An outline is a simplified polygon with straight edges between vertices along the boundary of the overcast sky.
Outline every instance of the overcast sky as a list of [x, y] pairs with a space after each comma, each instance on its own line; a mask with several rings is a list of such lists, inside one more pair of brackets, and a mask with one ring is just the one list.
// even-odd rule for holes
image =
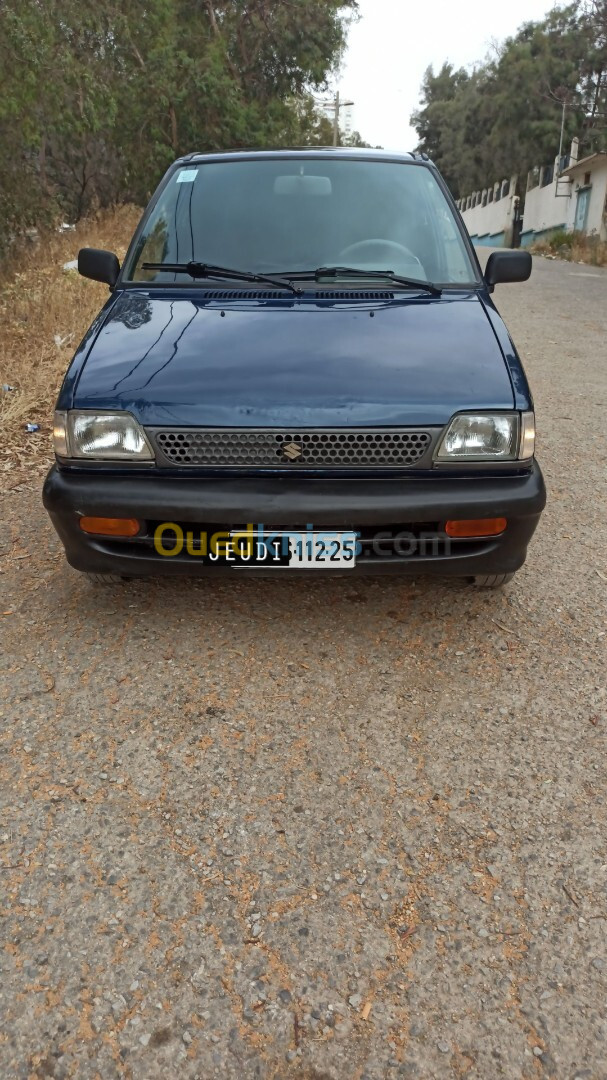
[[337, 85], [343, 95], [355, 101], [354, 116], [355, 126], [367, 142], [391, 149], [410, 150], [416, 145], [416, 134], [409, 125], [409, 116], [418, 103], [419, 88], [425, 70], [431, 63], [437, 70], [446, 59], [457, 67], [471, 65], [485, 58], [493, 40], [501, 40], [514, 33], [523, 22], [542, 18], [553, 5], [550, 0], [508, 0], [502, 3], [488, 0], [359, 0], [361, 19], [350, 30], [348, 48]]

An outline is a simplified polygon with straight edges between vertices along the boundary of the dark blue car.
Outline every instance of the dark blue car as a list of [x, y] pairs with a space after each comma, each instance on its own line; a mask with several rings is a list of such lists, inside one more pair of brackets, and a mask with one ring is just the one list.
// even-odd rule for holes
[[152, 574], [239, 573], [327, 570], [342, 572], [456, 575], [484, 586], [503, 585], [522, 564], [545, 502], [544, 482], [534, 455], [533, 403], [521, 361], [490, 296], [496, 282], [526, 280], [532, 261], [524, 251], [491, 254], [484, 277], [449, 193], [435, 167], [422, 155], [339, 149], [309, 149], [188, 155], [170, 167], [135, 232], [122, 269], [113, 253], [84, 248], [79, 255], [79, 272], [109, 285], [110, 297], [80, 345], [64, 380], [55, 413], [55, 462], [44, 485], [44, 500], [72, 566], [98, 581]]

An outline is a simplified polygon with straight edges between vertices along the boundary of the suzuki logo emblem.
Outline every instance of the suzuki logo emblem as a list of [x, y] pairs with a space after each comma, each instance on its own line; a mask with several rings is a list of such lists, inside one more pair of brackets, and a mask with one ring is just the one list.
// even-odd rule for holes
[[302, 448], [297, 442], [290, 442], [283, 445], [282, 450], [283, 455], [290, 461], [295, 461], [302, 456]]

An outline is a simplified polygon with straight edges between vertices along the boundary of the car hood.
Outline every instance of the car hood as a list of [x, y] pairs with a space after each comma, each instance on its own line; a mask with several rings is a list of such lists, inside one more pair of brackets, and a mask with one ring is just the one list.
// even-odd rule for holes
[[144, 425], [283, 426], [444, 425], [454, 412], [479, 408], [510, 409], [514, 404], [512, 384], [504, 358], [483, 305], [476, 293], [445, 294], [440, 298], [395, 295], [395, 300], [355, 302], [342, 295], [339, 299], [249, 300], [245, 299], [211, 300], [196, 292], [163, 293], [128, 290], [115, 297], [76, 380], [72, 404], [77, 408], [122, 409], [132, 412]]

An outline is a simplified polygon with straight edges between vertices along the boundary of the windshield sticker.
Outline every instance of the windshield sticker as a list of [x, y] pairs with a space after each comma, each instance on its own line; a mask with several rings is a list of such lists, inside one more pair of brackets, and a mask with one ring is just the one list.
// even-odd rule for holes
[[198, 173], [198, 171], [195, 167], [194, 169], [182, 169], [179, 173], [177, 177], [177, 183], [193, 183]]

